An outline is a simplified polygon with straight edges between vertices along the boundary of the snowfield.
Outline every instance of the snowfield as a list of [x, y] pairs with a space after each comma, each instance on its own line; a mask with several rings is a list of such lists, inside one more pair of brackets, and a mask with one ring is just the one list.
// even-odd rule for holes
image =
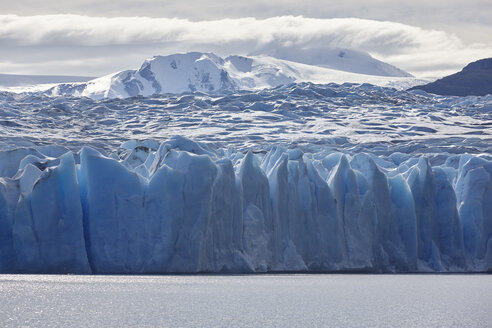
[[492, 270], [492, 97], [444, 97], [365, 84], [327, 84], [297, 83], [261, 90], [225, 90], [209, 93], [197, 92], [102, 100], [65, 96], [53, 97], [41, 94], [0, 93], [0, 272], [83, 273], [246, 272], [287, 271], [446, 272], [475, 272]]

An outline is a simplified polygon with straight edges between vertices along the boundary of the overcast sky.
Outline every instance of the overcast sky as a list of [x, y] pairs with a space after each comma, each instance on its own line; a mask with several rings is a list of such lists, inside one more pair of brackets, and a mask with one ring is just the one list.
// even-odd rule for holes
[[[0, 1], [0, 73], [98, 75], [124, 69], [137, 68], [144, 59], [153, 55], [194, 50], [212, 51], [222, 55], [235, 53], [244, 54], [272, 46], [297, 45], [304, 48], [343, 47], [367, 51], [377, 58], [395, 65], [419, 76], [446, 74], [460, 68], [469, 61], [492, 56], [492, 26], [491, 22], [492, 0], [463, 0], [363, 1], [346, 0], [318, 1], [313, 0], [279, 1], [209, 1], [101, 0], [37, 0]], [[332, 19], [351, 17], [361, 19]]]

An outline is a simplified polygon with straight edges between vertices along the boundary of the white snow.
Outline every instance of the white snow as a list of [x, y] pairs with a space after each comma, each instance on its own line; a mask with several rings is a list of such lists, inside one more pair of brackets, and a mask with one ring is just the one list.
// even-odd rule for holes
[[412, 75], [392, 65], [383, 62], [374, 58], [369, 53], [351, 49], [323, 47], [316, 48], [311, 47], [307, 49], [297, 46], [287, 46], [279, 47], [277, 46], [270, 50], [266, 49], [259, 50], [256, 54], [265, 54], [275, 58], [287, 60], [294, 62], [323, 67], [341, 71], [368, 75], [392, 77], [412, 77]]
[[62, 76], [40, 75], [29, 75], [7, 74], [0, 74], [0, 90], [18, 93], [25, 92], [34, 92], [45, 91], [61, 83], [68, 83], [85, 82], [94, 79], [89, 77], [73, 76]]
[[[339, 60], [333, 60], [329, 63], [322, 61], [318, 66], [280, 59], [264, 55], [247, 57], [239, 56], [230, 56], [224, 59], [211, 53], [202, 53], [196, 52], [163, 56], [157, 56], [145, 61], [137, 71], [127, 70], [92, 80], [84, 84], [62, 84], [51, 89], [49, 93], [53, 95], [67, 95], [91, 97], [95, 99], [110, 98], [125, 98], [139, 95], [146, 96], [155, 94], [180, 93], [197, 91], [210, 93], [237, 90], [252, 90], [275, 87], [280, 85], [298, 82], [329, 83], [342, 83], [346, 82], [361, 83], [367, 83], [384, 86], [389, 85], [396, 87], [406, 88], [423, 82], [388, 64], [377, 61], [368, 55], [348, 50], [340, 50], [334, 55]], [[340, 53], [344, 54], [341, 58]]]

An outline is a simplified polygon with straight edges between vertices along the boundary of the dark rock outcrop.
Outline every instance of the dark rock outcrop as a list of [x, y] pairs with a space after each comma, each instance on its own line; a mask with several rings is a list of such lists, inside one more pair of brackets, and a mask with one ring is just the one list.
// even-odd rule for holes
[[410, 90], [417, 89], [423, 90], [430, 93], [443, 95], [467, 96], [472, 95], [481, 96], [489, 94], [492, 94], [492, 58], [486, 58], [470, 63], [459, 72], [445, 77], [428, 84], [419, 86], [412, 87]]

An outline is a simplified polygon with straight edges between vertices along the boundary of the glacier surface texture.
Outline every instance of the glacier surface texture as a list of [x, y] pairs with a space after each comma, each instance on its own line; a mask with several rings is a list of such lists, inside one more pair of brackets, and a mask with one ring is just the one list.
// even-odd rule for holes
[[492, 97], [443, 97], [367, 85], [329, 85], [293, 84], [269, 90], [214, 94], [197, 93], [109, 100], [0, 93], [0, 272], [61, 273], [273, 272], [277, 271], [352, 272], [480, 272], [492, 270]]

